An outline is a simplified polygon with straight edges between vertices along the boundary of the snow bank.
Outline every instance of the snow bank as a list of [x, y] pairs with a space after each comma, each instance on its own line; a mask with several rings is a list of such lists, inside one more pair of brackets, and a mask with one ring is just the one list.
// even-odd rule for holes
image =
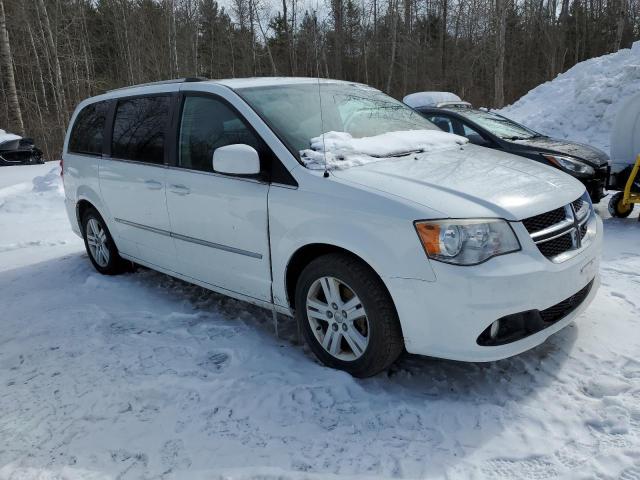
[[[64, 192], [60, 175], [60, 168], [55, 162], [39, 165], [25, 165], [0, 167], [0, 273], [21, 266], [32, 264], [83, 249], [83, 242], [71, 230], [64, 206]], [[4, 478], [0, 469], [0, 479]], [[2, 360], [0, 351], [0, 364]]]
[[611, 134], [611, 138], [610, 157], [614, 166], [613, 171], [617, 173], [625, 168], [626, 166], [635, 162], [635, 158], [640, 152], [640, 92], [627, 100], [620, 109], [616, 117]]
[[459, 147], [468, 142], [466, 138], [436, 130], [412, 130], [406, 131], [389, 132], [371, 137], [353, 138], [349, 133], [332, 131], [311, 139], [311, 149], [307, 149], [300, 152], [303, 161], [309, 169], [325, 169], [325, 162], [328, 169], [341, 169], [361, 165], [382, 159], [417, 152], [429, 152]]
[[631, 96], [640, 91], [640, 42], [635, 42], [631, 49], [623, 49], [615, 53], [581, 62], [566, 72], [532, 90], [515, 103], [501, 110], [500, 113], [542, 133], [558, 138], [562, 138], [587, 143], [608, 152], [610, 151], [610, 136], [613, 124], [619, 110]]
[[21, 136], [6, 132], [5, 130], [0, 129], [0, 145], [8, 141], [16, 140], [20, 140], [22, 138]]

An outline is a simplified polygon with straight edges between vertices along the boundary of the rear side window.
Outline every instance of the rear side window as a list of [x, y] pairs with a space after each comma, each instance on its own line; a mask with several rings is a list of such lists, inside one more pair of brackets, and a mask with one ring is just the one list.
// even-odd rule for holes
[[164, 164], [164, 148], [169, 116], [170, 96], [158, 96], [156, 97], [142, 97], [120, 100], [116, 110], [113, 131], [111, 156], [117, 158], [159, 164]]
[[234, 110], [221, 101], [210, 97], [194, 96], [186, 96], [184, 103], [181, 122], [180, 135], [179, 165], [184, 168], [203, 171], [212, 172], [212, 157], [215, 150], [221, 147], [233, 144], [246, 144], [252, 146], [259, 152], [264, 151], [262, 143], [254, 134]]
[[68, 150], [69, 152], [94, 155], [101, 155], [102, 153], [104, 130], [105, 122], [108, 110], [108, 102], [98, 102], [84, 107], [77, 116], [70, 136]]

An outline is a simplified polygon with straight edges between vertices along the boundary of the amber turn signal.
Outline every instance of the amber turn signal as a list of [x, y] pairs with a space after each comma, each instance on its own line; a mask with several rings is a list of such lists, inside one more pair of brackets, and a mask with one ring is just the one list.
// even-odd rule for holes
[[433, 256], [441, 253], [440, 244], [440, 226], [436, 224], [420, 223], [416, 223], [416, 229], [420, 239], [428, 255]]

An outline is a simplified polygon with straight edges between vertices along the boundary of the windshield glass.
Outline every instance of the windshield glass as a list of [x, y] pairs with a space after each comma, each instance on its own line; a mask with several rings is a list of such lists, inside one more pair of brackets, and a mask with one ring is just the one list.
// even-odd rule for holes
[[239, 89], [238, 93], [257, 111], [270, 126], [289, 146], [296, 153], [311, 147], [311, 139], [328, 132], [345, 132], [354, 138], [371, 137], [390, 132], [417, 130], [439, 130], [434, 125], [409, 107], [373, 88], [358, 84], [321, 82], [320, 84], [310, 83], [247, 88]]
[[513, 140], [522, 139], [527, 139], [540, 136], [538, 133], [495, 113], [478, 110], [468, 109], [455, 109], [456, 112], [474, 122], [500, 138]]

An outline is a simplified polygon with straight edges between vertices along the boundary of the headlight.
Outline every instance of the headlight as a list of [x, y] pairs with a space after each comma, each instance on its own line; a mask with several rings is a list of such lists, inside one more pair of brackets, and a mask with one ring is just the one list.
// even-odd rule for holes
[[593, 175], [595, 172], [594, 168], [575, 158], [567, 156], [552, 155], [548, 154], [543, 154], [544, 159], [545, 158], [553, 164], [562, 168], [566, 170], [580, 174], [587, 175]]
[[421, 221], [415, 222], [416, 231], [429, 258], [440, 261], [460, 265], [474, 265], [483, 262], [492, 257], [520, 250], [520, 245], [511, 227], [506, 221], [498, 219], [464, 220], [449, 220]]

